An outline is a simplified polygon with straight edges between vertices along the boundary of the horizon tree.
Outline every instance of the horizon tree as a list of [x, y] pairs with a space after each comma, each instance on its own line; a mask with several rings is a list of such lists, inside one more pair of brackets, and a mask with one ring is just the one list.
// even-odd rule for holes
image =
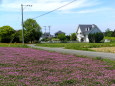
[[70, 37], [70, 38], [72, 41], [76, 41], [76, 37], [77, 39], [76, 34], [77, 33], [72, 33]]
[[36, 22], [36, 20], [29, 18], [31, 19], [26, 19], [28, 20], [24, 21], [24, 25], [23, 25], [25, 29], [24, 30], [24, 34], [25, 42], [29, 42], [30, 40], [31, 43], [36, 41], [40, 41], [39, 40], [42, 35], [41, 29], [40, 25]]
[[12, 27], [8, 26], [4, 26], [0, 27], [0, 42], [5, 43], [10, 43], [10, 42], [14, 36], [15, 31]]

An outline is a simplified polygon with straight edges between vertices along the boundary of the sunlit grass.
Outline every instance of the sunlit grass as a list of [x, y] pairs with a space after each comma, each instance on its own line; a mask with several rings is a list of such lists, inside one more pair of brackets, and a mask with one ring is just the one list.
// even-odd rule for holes
[[50, 47], [63, 47], [67, 49], [71, 49], [80, 50], [85, 50], [92, 51], [91, 47], [92, 48], [96, 48], [105, 47], [115, 47], [115, 43], [40, 43], [42, 44], [37, 44], [37, 46]]
[[27, 48], [28, 46], [24, 44], [20, 43], [0, 43], [0, 47], [20, 47]]

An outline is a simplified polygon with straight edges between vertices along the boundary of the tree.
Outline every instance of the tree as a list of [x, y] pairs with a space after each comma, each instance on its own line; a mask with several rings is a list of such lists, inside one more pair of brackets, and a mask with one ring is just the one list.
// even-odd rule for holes
[[0, 27], [0, 42], [5, 43], [10, 43], [10, 42], [14, 36], [15, 31], [12, 27], [8, 26], [2, 26], [4, 27]]
[[70, 41], [70, 35], [67, 35], [66, 38], [67, 41]]
[[101, 39], [102, 41], [104, 37], [103, 33], [92, 33], [94, 34], [89, 34], [88, 36], [90, 44], [91, 43], [100, 43], [101, 41]]
[[96, 43], [100, 43], [101, 41], [101, 39], [102, 41], [104, 37], [103, 33], [95, 33], [95, 41]]
[[65, 34], [58, 34], [58, 39], [61, 41], [65, 41], [66, 39], [66, 38]]
[[15, 32], [14, 37], [11, 41], [11, 43], [21, 43], [22, 39], [21, 41], [22, 37], [22, 31], [20, 30], [16, 31]]
[[37, 22], [36, 21], [36, 20], [31, 19], [27, 19], [24, 23], [24, 25], [23, 25], [25, 29], [24, 30], [24, 34], [25, 42], [27, 42], [31, 41], [31, 43], [35, 41], [39, 41], [39, 40], [42, 35], [41, 28]]
[[88, 37], [90, 43], [95, 43], [95, 34], [89, 34]]
[[111, 37], [112, 36], [112, 32], [109, 28], [107, 29], [106, 30], [104, 34], [106, 37]]
[[115, 29], [112, 33], [112, 37], [115, 37]]
[[76, 34], [77, 33], [72, 33], [70, 38], [71, 38], [72, 41], [76, 41], [76, 37], [77, 39]]

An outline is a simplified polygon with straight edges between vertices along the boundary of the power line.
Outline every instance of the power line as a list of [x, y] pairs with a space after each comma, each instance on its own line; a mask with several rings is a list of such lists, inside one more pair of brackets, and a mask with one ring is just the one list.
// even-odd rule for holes
[[78, 0], [74, 0], [64, 5], [53, 10], [43, 14], [38, 16], [32, 19], [35, 19], [42, 16], [46, 15], [53, 12], [66, 6]]

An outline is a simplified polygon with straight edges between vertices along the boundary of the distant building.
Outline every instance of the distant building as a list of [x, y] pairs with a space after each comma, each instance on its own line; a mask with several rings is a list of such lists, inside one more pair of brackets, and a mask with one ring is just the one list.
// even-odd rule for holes
[[60, 31], [59, 31], [55, 33], [55, 37], [56, 37], [60, 34], [66, 34], [64, 32]]
[[101, 30], [94, 24], [90, 25], [79, 25], [76, 32], [76, 35], [79, 42], [89, 42], [88, 36], [90, 33], [94, 33], [101, 32]]
[[49, 33], [49, 32], [45, 32], [42, 36], [42, 38], [48, 38], [53, 36]]

